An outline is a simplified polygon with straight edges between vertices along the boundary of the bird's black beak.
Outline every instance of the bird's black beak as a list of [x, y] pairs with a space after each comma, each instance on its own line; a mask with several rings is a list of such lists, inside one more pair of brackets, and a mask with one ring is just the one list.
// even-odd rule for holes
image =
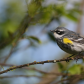
[[49, 31], [54, 32], [54, 30], [51, 30]]

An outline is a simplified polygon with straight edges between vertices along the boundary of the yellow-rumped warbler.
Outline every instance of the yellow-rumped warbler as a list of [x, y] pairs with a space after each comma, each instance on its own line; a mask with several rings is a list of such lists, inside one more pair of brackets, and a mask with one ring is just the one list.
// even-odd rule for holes
[[69, 30], [63, 27], [58, 27], [54, 30], [51, 30], [52, 33], [53, 31], [54, 36], [59, 47], [66, 52], [70, 54], [77, 54], [81, 52], [84, 52], [84, 38], [79, 35], [79, 34]]

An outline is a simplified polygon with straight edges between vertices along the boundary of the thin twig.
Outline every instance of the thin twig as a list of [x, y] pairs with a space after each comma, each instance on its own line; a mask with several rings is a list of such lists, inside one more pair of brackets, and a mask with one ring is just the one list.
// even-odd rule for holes
[[[68, 75], [70, 74], [59, 73], [47, 72], [34, 68], [28, 67], [22, 67], [23, 69], [32, 70], [39, 72], [42, 74], [49, 74], [61, 76], [60, 75], [66, 76], [64, 75]], [[12, 66], [10, 67], [18, 66], [16, 65], [8, 64], [0, 63], [0, 64], [2, 67], [5, 66]]]
[[9, 54], [5, 59], [3, 63], [7, 63], [6, 62], [11, 55], [13, 51], [13, 45], [12, 47]]
[[12, 78], [16, 77], [14, 78], [19, 77], [26, 77], [24, 78], [32, 77], [43, 78], [41, 76], [31, 75], [30, 76], [26, 75], [15, 75], [11, 76], [0, 76], [0, 79], [7, 78]]
[[[62, 58], [64, 59], [56, 60], [50, 60], [38, 62], [35, 61], [31, 63], [21, 65], [17, 66], [14, 66], [9, 68], [5, 70], [0, 72], [0, 74], [1, 74], [5, 73], [14, 69], [25, 67], [27, 67], [31, 65], [39, 64], [50, 63], [54, 63], [64, 61], [68, 61], [76, 59], [74, 58], [70, 58], [66, 59], [68, 58]], [[83, 56], [79, 56], [79, 57], [76, 58], [78, 59], [83, 59], [84, 57]]]

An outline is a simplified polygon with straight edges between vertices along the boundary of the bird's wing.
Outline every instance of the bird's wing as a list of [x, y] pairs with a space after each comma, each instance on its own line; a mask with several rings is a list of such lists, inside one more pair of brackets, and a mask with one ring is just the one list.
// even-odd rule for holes
[[70, 40], [77, 43], [84, 44], [84, 38], [78, 34], [74, 32], [72, 32], [69, 37]]

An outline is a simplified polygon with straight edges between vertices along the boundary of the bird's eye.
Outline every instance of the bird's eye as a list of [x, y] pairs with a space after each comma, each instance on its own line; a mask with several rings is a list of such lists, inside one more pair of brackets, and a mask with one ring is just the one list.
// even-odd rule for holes
[[56, 31], [56, 33], [60, 35], [64, 34], [64, 31]]

